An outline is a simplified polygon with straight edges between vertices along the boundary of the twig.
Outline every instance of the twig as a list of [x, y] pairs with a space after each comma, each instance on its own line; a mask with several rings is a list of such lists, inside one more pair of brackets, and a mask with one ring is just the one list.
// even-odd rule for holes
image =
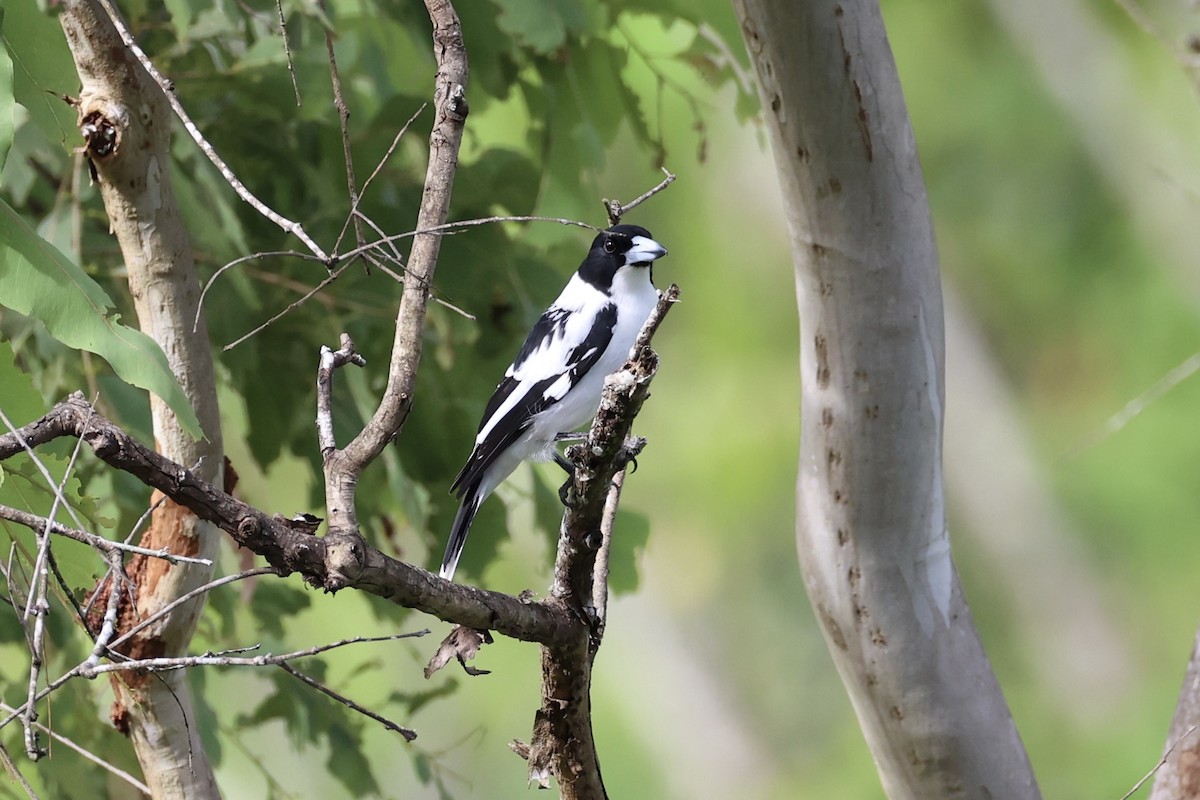
[[1199, 725], [1192, 725], [1187, 731], [1168, 747], [1157, 764], [1151, 769], [1138, 781], [1134, 785], [1131, 789], [1120, 798], [1120, 800], [1128, 800], [1152, 777], [1164, 766], [1169, 759], [1170, 755], [1193, 733], [1198, 729]]
[[330, 263], [329, 257], [304, 230], [301, 224], [287, 219], [258, 199], [240, 180], [220, 157], [198, 128], [176, 96], [173, 83], [164, 77], [134, 39], [110, 0], [98, 0], [122, 41], [159, 87], [173, 110], [197, 145], [217, 168], [236, 193], [263, 216], [285, 231], [294, 235], [302, 241], [315, 256], [325, 263]]
[[298, 85], [291, 51], [286, 28], [286, 21], [282, 6], [282, 0], [276, 0], [276, 7], [281, 37], [283, 44], [287, 66], [293, 89], [297, 107], [302, 106], [302, 100], [300, 91]]
[[[363, 185], [359, 198], [360, 202], [374, 180], [395, 151], [401, 139], [415, 121], [428, 107], [428, 103], [423, 103], [406, 121], [394, 137], [391, 144]], [[354, 207], [353, 211], [357, 211], [357, 206]]]
[[340, 255], [341, 260], [352, 258], [386, 243], [428, 234], [450, 235], [476, 226], [506, 222], [547, 222], [578, 227], [597, 232], [597, 227], [585, 222], [563, 218], [534, 215], [512, 215], [510, 216], [494, 216], [447, 222], [385, 237]]
[[606, 498], [600, 527], [601, 541], [597, 550], [593, 576], [592, 608], [594, 607], [596, 636], [603, 637], [607, 614], [609, 562], [614, 525], [627, 469], [623, 468], [614, 474]]
[[[119, 559], [113, 559], [107, 578], [109, 582], [109, 591], [105, 613], [100, 631], [97, 635], [92, 652], [84, 663], [84, 672], [95, 668], [108, 649], [109, 643], [115, 634], [121, 593], [127, 580], [122, 563]], [[103, 581], [97, 588], [97, 594], [103, 585]]]
[[204, 666], [277, 666], [288, 661], [311, 656], [353, 644], [389, 641], [425, 636], [429, 633], [428, 629], [414, 632], [375, 637], [356, 637], [283, 654], [265, 654], [249, 657], [242, 657], [218, 654], [190, 656], [135, 659], [98, 665], [91, 668], [81, 665], [77, 669], [79, 674], [92, 679], [99, 674], [135, 670], [144, 670], [152, 672], [160, 672]]
[[326, 457], [336, 450], [331, 400], [332, 394], [333, 372], [338, 368], [348, 364], [365, 367], [366, 359], [356, 352], [352, 341], [348, 333], [341, 333], [341, 348], [335, 351], [322, 344], [317, 375], [317, 427], [320, 452]]
[[160, 496], [159, 499], [149, 505], [146, 510], [142, 512], [138, 519], [131, 528], [122, 543], [128, 545], [140, 529], [151, 519], [153, 515], [168, 499], [166, 496]]
[[281, 669], [329, 697], [353, 710], [378, 722], [389, 730], [397, 732], [407, 741], [414, 741], [417, 737], [416, 731], [398, 724], [360, 705], [346, 697], [338, 693], [311, 677], [295, 669], [285, 662], [278, 665]]
[[[351, 209], [356, 210], [359, 203], [359, 194], [356, 183], [348, 124], [350, 116], [350, 112], [344, 96], [335, 54], [332, 29], [325, 27], [324, 36], [335, 105], [338, 115], [348, 191]], [[361, 245], [365, 238], [359, 221], [352, 211], [357, 243]], [[323, 15], [328, 15], [328, 0], [316, 0]], [[340, 245], [341, 235], [334, 245], [335, 254]]]
[[20, 430], [16, 428], [11, 420], [0, 407], [0, 420], [11, 434], [15, 436], [20, 447], [28, 456], [49, 487], [56, 492], [63, 506], [71, 516], [78, 527], [84, 527], [73, 509], [62, 494], [49, 470], [23, 436]]
[[1062, 458], [1072, 459], [1080, 455], [1121, 430], [1133, 419], [1171, 390], [1200, 370], [1200, 353], [1196, 353], [1171, 370], [1148, 389], [1129, 401], [1124, 407], [1086, 437]]
[[665, 176], [663, 180], [657, 185], [628, 203], [623, 204], [616, 200], [606, 198], [602, 201], [607, 213], [610, 225], [617, 225], [624, 215], [671, 184], [677, 177], [664, 167], [662, 170]]
[[[531, 215], [496, 216], [445, 223], [427, 228], [385, 236], [336, 256], [333, 261], [339, 265], [312, 289], [258, 326], [224, 346], [222, 351], [229, 351], [248, 340], [301, 306], [336, 280], [349, 266], [352, 261], [382, 247], [404, 239], [412, 238], [420, 235], [437, 233], [447, 235], [473, 227], [504, 222], [549, 222], [597, 231], [596, 226], [580, 221], [561, 218]], [[272, 251], [246, 255], [225, 264], [210, 277], [201, 294], [200, 307], [217, 278], [230, 268], [246, 262], [268, 257], [296, 257], [325, 264], [329, 262], [296, 251]], [[473, 315], [440, 298], [430, 297], [432, 301], [473, 320]]]
[[[148, 786], [134, 776], [98, 756], [67, 737], [50, 729], [38, 723], [38, 729], [60, 743], [124, 781], [147, 796], [151, 794]], [[0, 710], [11, 713], [16, 709], [0, 700]]]
[[[267, 654], [251, 658], [236, 658], [214, 655], [207, 655], [187, 657], [128, 660], [113, 664], [100, 665], [93, 670], [85, 672], [85, 663], [81, 663], [51, 682], [36, 695], [34, 702], [40, 701], [70, 681], [82, 676], [94, 679], [98, 674], [131, 670], [144, 670], [157, 672], [202, 666], [274, 666], [289, 660], [310, 656], [352, 644], [378, 642], [425, 636], [429, 633], [428, 628], [414, 632], [376, 637], [357, 637], [280, 655]], [[30, 703], [12, 709], [7, 717], [0, 721], [0, 730], [23, 715]]]
[[351, 262], [347, 262], [331, 272], [319, 283], [312, 289], [297, 300], [293, 302], [261, 324], [235, 340], [223, 346], [222, 351], [228, 351], [243, 343], [303, 304], [332, 283], [349, 267]]
[[193, 334], [198, 330], [200, 317], [208, 292], [215, 282], [224, 272], [233, 267], [246, 262], [272, 257], [292, 257], [324, 263], [312, 255], [292, 250], [286, 251], [272, 251], [258, 252], [240, 257], [225, 264], [213, 273], [203, 287], [197, 306], [197, 310], [193, 324]]
[[171, 563], [193, 563], [209, 566], [212, 562], [208, 559], [174, 555], [165, 548], [156, 550], [113, 541], [89, 532], [72, 528], [52, 520], [4, 505], [0, 505], [0, 517], [32, 529], [43, 529], [48, 526], [51, 533], [69, 538], [92, 547], [107, 555], [118, 551], [163, 559]]
[[31, 786], [18, 769], [7, 749], [0, 743], [0, 758], [6, 771], [19, 783], [26, 794], [32, 800], [38, 800], [38, 797]]
[[175, 608], [202, 594], [226, 584], [261, 575], [279, 575], [280, 571], [273, 567], [259, 567], [213, 580], [181, 596], [175, 600], [159, 609], [155, 614], [141, 621], [136, 625], [124, 633], [110, 645], [110, 650], [121, 646], [136, 634], [169, 613]]
[[32, 633], [26, 628], [30, 646], [30, 660], [27, 708], [22, 718], [26, 755], [35, 762], [48, 753], [41, 746], [38, 732], [35, 726], [38, 717], [35, 699], [39, 677], [44, 661], [45, 622], [50, 609], [47, 597], [47, 588], [51, 555], [51, 522], [60, 504], [67, 505], [63, 492], [75, 465], [82, 442], [80, 438], [73, 449], [71, 458], [60, 482], [56, 484], [50, 478], [48, 472], [44, 473], [55, 494], [44, 527], [34, 530], [38, 545], [32, 573], [30, 597], [21, 618], [24, 626], [33, 615]]

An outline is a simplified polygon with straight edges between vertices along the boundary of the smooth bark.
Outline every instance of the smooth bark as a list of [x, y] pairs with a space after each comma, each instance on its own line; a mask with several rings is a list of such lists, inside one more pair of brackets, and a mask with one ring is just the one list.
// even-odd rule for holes
[[949, 550], [941, 471], [944, 394], [944, 337], [938, 266], [926, 194], [903, 98], [878, 6], [875, 2], [734, 0], [758, 80], [764, 117], [782, 187], [795, 268], [801, 324], [801, 426], [797, 535], [801, 567], [808, 593], [890, 798], [1039, 798], [1030, 764], [978, 638]]

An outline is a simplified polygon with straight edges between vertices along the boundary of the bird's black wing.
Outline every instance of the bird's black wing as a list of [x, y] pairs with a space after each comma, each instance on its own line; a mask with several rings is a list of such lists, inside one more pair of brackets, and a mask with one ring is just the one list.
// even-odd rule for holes
[[583, 336], [569, 336], [573, 311], [552, 306], [538, 321], [486, 406], [473, 452], [451, 486], [451, 491], [460, 496], [477, 481], [498, 456], [528, 429], [534, 416], [552, 407], [592, 368], [609, 346], [617, 320], [616, 305], [609, 303], [602, 308]]

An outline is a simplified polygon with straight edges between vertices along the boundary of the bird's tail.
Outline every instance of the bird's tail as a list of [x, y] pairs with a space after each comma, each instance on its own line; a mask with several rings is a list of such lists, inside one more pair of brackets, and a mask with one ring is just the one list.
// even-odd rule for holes
[[471, 491], [464, 492], [461, 503], [452, 526], [450, 535], [440, 569], [440, 577], [447, 580], [452, 580], [461, 555], [472, 523], [478, 511], [483, 498], [477, 487], [473, 487]]

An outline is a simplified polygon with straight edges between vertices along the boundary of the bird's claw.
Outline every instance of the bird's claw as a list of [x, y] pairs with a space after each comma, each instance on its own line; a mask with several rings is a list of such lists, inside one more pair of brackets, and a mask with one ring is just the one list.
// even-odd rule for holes
[[576, 507], [578, 499], [574, 492], [574, 477], [572, 474], [560, 487], [558, 491], [558, 496], [564, 507], [572, 509]]

